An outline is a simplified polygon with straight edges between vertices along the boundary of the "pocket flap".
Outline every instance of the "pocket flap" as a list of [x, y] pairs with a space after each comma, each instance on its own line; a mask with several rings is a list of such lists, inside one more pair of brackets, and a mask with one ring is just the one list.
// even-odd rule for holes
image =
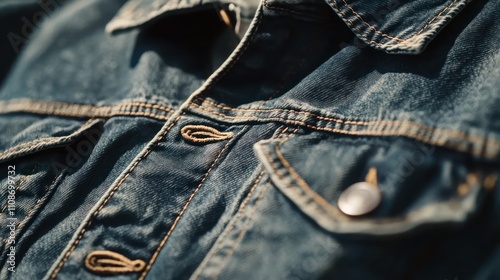
[[[483, 196], [480, 185], [480, 177], [467, 165], [465, 156], [436, 148], [406, 139], [356, 139], [326, 136], [316, 132], [310, 134], [297, 136], [283, 143], [276, 140], [266, 140], [257, 143], [254, 148], [275, 186], [304, 213], [326, 230], [337, 233], [351, 233], [377, 235], [387, 235], [413, 231], [430, 225], [435, 226], [439, 224], [461, 224], [476, 211]], [[367, 176], [370, 170], [377, 170], [374, 181], [381, 194], [381, 201], [373, 211], [362, 216], [351, 216], [344, 214], [338, 204], [339, 198], [346, 189], [357, 183], [368, 181]]]
[[93, 131], [98, 125], [102, 125], [104, 119], [91, 119], [82, 125], [82, 121], [78, 120], [54, 118], [49, 118], [35, 122], [30, 126], [16, 134], [9, 143], [2, 145], [0, 152], [0, 163], [11, 159], [54, 147], [70, 144], [80, 137], [84, 135], [94, 134], [98, 135], [102, 131]]

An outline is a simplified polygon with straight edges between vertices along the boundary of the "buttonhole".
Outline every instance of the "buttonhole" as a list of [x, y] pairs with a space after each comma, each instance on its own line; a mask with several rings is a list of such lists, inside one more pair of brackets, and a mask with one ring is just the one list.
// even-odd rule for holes
[[140, 272], [144, 270], [146, 263], [142, 260], [132, 260], [118, 253], [112, 251], [104, 250], [98, 250], [92, 252], [88, 254], [85, 260], [85, 265], [87, 269], [93, 272], [101, 274], [127, 273], [136, 272]]
[[192, 143], [203, 144], [216, 142], [226, 140], [231, 138], [235, 135], [231, 132], [222, 132], [215, 128], [209, 126], [203, 125], [185, 125], [181, 130], [181, 134], [183, 138], [187, 141]]

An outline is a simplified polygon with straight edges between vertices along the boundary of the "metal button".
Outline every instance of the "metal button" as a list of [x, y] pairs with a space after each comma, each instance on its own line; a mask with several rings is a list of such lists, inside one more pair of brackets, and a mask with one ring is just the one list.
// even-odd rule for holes
[[345, 190], [340, 196], [338, 200], [338, 206], [341, 211], [345, 214], [351, 216], [358, 216], [366, 214], [370, 212], [376, 208], [380, 204], [381, 200], [381, 194], [377, 186], [366, 182], [360, 182], [352, 185]]

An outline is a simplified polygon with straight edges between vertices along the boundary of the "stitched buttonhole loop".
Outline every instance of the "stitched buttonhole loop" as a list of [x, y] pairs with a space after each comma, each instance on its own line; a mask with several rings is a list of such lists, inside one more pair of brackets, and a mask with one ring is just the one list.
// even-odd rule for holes
[[185, 125], [181, 130], [181, 134], [184, 139], [189, 142], [199, 144], [204, 144], [216, 142], [226, 140], [231, 138], [235, 135], [231, 132], [222, 132], [215, 128], [209, 126], [203, 125]]
[[99, 251], [94, 251], [87, 255], [85, 261], [85, 265], [87, 269], [93, 272], [101, 274], [127, 273], [136, 272], [140, 272], [144, 270], [146, 263], [142, 260], [132, 260], [118, 253], [110, 251], [104, 250]]

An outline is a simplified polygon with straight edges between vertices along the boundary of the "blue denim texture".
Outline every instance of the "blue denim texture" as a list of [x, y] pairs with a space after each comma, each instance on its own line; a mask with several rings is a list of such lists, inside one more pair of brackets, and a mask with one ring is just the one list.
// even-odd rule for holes
[[[500, 253], [500, 93], [500, 0], [378, 0], [266, 0], [258, 1], [116, 0], [0, 0], [0, 82], [0, 199], [1, 215], [0, 279], [499, 279]], [[376, 183], [382, 196], [379, 206], [364, 216], [352, 217], [340, 212], [337, 202], [343, 191], [357, 182], [368, 181], [370, 170], [376, 170]], [[15, 186], [15, 272], [9, 271], [9, 219], [7, 207], [9, 185]], [[16, 169], [12, 185], [8, 177], [9, 165]]]

